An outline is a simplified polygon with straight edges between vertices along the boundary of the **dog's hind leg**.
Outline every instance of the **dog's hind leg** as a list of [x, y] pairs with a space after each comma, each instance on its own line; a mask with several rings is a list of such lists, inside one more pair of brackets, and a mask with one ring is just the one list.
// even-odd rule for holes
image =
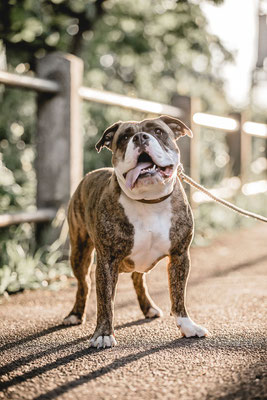
[[77, 278], [78, 284], [76, 296], [76, 300], [73, 308], [69, 315], [64, 319], [63, 324], [68, 325], [76, 325], [85, 322], [86, 316], [86, 304], [90, 289], [91, 286], [88, 271], [92, 263], [93, 259], [93, 254], [94, 246], [86, 230], [81, 228], [75, 230], [75, 235], [70, 225], [70, 236], [71, 252], [70, 259], [73, 272], [76, 278]]
[[133, 281], [133, 283], [137, 296], [140, 307], [142, 311], [146, 318], [152, 318], [161, 317], [163, 314], [160, 308], [159, 308], [155, 305], [148, 292], [145, 275], [144, 273], [133, 272], [131, 276]]

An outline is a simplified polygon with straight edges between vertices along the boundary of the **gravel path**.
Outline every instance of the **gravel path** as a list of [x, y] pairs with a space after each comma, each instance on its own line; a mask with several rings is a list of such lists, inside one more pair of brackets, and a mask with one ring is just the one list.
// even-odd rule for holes
[[0, 305], [0, 399], [124, 399], [267, 399], [266, 358], [266, 302], [267, 228], [263, 223], [250, 229], [234, 232], [220, 237], [207, 247], [191, 249], [192, 267], [187, 296], [187, 304], [192, 318], [209, 329], [211, 336], [205, 339], [189, 339], [181, 338], [173, 318], [169, 316], [170, 307], [167, 284], [167, 278], [164, 263], [149, 274], [148, 281], [151, 295], [164, 312], [164, 318], [150, 321], [144, 320], [138, 307], [130, 276], [126, 274], [120, 277], [116, 300], [115, 324], [118, 346], [113, 349], [97, 350], [88, 348], [88, 340], [94, 329], [96, 304], [94, 283], [89, 301], [86, 325], [67, 328], [60, 325], [63, 318], [71, 309], [75, 292], [74, 280], [66, 288], [57, 292], [39, 290], [15, 295]]

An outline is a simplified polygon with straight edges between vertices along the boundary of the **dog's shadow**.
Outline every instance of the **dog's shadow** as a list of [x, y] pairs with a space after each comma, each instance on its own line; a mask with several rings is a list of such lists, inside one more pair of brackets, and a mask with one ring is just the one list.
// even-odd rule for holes
[[[137, 360], [169, 348], [189, 346], [189, 342], [181, 338], [158, 346], [132, 353], [126, 356], [120, 357], [108, 364], [80, 377], [60, 386], [48, 392], [35, 397], [35, 400], [48, 399], [53, 399], [85, 383], [87, 383], [110, 372], [123, 367]], [[40, 376], [49, 371], [54, 370], [84, 357], [90, 357], [97, 353], [111, 350], [86, 347], [75, 351], [70, 354], [58, 358], [54, 361], [47, 362], [45, 365], [36, 366], [32, 369], [22, 374], [16, 375], [6, 381], [0, 382], [0, 388], [4, 390]], [[0, 368], [0, 375], [7, 374], [21, 367], [26, 366], [43, 357], [58, 353], [71, 347], [85, 342], [89, 342], [89, 336], [87, 336], [53, 347], [51, 347], [41, 352], [22, 357]], [[22, 345], [49, 334], [64, 329], [72, 329], [60, 324], [49, 328], [21, 340], [15, 343], [15, 342], [2, 346], [5, 350], [10, 349], [15, 346]], [[151, 319], [141, 319], [116, 326], [116, 330], [138, 325], [146, 324], [152, 321]]]
[[19, 340], [14, 341], [10, 343], [7, 343], [0, 347], [0, 354], [5, 351], [9, 350], [20, 345], [23, 345], [27, 343], [52, 333], [59, 331], [63, 329], [68, 328], [69, 327], [65, 325], [61, 324], [55, 325], [52, 326], [34, 334], [30, 335]]
[[144, 318], [129, 322], [119, 325], [115, 326], [115, 331], [118, 330], [131, 327], [133, 326], [137, 326], [149, 323], [156, 319], [157, 318]]
[[[135, 351], [125, 356], [120, 357], [108, 364], [80, 377], [36, 397], [35, 400], [48, 399], [53, 399], [85, 383], [87, 383], [110, 372], [123, 367], [137, 360], [158, 352], [168, 349], [174, 348], [191, 346], [196, 341], [200, 339], [185, 340], [184, 338], [180, 338], [137, 352]], [[58, 368], [84, 357], [92, 357], [98, 353], [105, 351], [111, 351], [113, 350], [91, 348], [86, 346], [79, 350], [75, 349], [69, 354], [57, 357], [55, 361], [49, 361], [44, 365], [36, 363], [33, 369], [29, 370], [26, 368], [27, 372], [13, 376], [9, 380], [0, 382], [0, 388], [4, 390], [40, 376], [48, 371], [55, 370], [55, 375]], [[0, 368], [0, 376], [14, 371], [19, 368], [27, 366], [37, 360], [44, 357], [58, 353], [63, 350], [70, 350], [74, 346], [89, 342], [90, 337], [87, 334], [86, 336], [49, 348], [40, 352], [22, 357], [11, 362]], [[60, 324], [46, 329], [17, 341], [5, 345], [0, 348], [0, 351], [5, 351], [24, 344], [29, 343], [35, 340], [55, 332], [65, 329], [73, 329], [71, 327]], [[122, 324], [116, 326], [116, 330], [149, 323], [154, 320], [142, 318], [137, 320]]]
[[[22, 357], [1, 367], [0, 368], [0, 376], [11, 372], [36, 360], [54, 353], [82, 343], [88, 341], [89, 343], [90, 336], [87, 335], [85, 336], [66, 343], [53, 347], [49, 348], [41, 352]], [[58, 324], [58, 325], [50, 327], [44, 330], [28, 336], [20, 340], [8, 343], [0, 347], [0, 353], [10, 350], [21, 345], [24, 345], [33, 341], [40, 338], [55, 332], [66, 329], [71, 329], [71, 326], [67, 326], [63, 324]], [[153, 320], [143, 318], [116, 326], [114, 330], [119, 330], [125, 328], [145, 324], [150, 322]], [[88, 351], [93, 352], [97, 350], [93, 348], [89, 348], [83, 350], [85, 354], [88, 354]]]

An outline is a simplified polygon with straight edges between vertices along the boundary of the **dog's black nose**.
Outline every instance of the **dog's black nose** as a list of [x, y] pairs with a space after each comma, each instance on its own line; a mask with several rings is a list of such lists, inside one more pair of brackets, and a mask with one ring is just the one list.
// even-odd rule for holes
[[135, 144], [140, 146], [145, 144], [147, 143], [149, 139], [149, 135], [146, 133], [140, 132], [142, 133], [138, 133], [134, 135], [133, 140], [133, 141]]

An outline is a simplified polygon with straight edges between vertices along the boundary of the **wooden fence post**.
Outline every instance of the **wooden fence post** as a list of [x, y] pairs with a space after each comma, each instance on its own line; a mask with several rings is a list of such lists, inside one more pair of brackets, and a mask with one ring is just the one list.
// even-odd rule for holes
[[231, 172], [231, 176], [236, 176], [236, 177], [241, 175], [241, 128], [242, 130], [241, 123], [241, 114], [239, 113], [230, 113], [230, 115], [229, 116], [233, 118], [239, 122], [239, 128], [237, 131], [231, 132], [227, 132], [226, 135], [226, 142], [228, 146], [229, 151], [230, 163]]
[[242, 112], [241, 117], [241, 181], [242, 185], [248, 182], [250, 177], [250, 165], [252, 157], [252, 137], [243, 130], [243, 126], [246, 121], [249, 120], [250, 112], [251, 111], [247, 110]]
[[[201, 106], [200, 99], [196, 98], [191, 98], [187, 96], [183, 96], [175, 95], [173, 98], [172, 104], [182, 109], [184, 114], [182, 120], [193, 130], [193, 140], [186, 136], [180, 140], [179, 140], [178, 144], [181, 154], [181, 161], [184, 167], [185, 173], [192, 177], [192, 178], [198, 182], [200, 182], [200, 167], [199, 162], [200, 156], [199, 152], [200, 150], [199, 146], [200, 140], [200, 127], [194, 123], [193, 119], [193, 115], [197, 112], [201, 112]], [[193, 199], [192, 197], [194, 189], [187, 185], [185, 189], [190, 199], [191, 205], [193, 205]]]
[[[201, 111], [201, 99], [192, 97], [191, 100], [191, 129], [193, 133], [193, 138], [190, 143], [190, 167], [191, 165], [190, 174], [191, 178], [196, 181], [200, 183], [201, 177], [200, 152], [200, 146], [201, 140], [200, 136], [201, 132], [201, 127], [194, 122], [193, 118], [194, 114]], [[196, 189], [190, 186], [190, 199], [192, 207], [197, 206], [193, 199], [193, 195]]]
[[[81, 124], [80, 99], [78, 89], [82, 85], [83, 71], [83, 64], [82, 60], [72, 55], [57, 53], [53, 53], [46, 56], [38, 62], [37, 71], [38, 77], [53, 80], [59, 84], [60, 90], [56, 95], [42, 94], [38, 95], [37, 147], [36, 171], [37, 175], [37, 208], [50, 207], [58, 208], [62, 207], [66, 209], [70, 196], [74, 191], [82, 177], [83, 171], [83, 150]], [[52, 242], [57, 237], [58, 232], [52, 234], [50, 229], [48, 240], [47, 226], [38, 226], [37, 233], [37, 240], [40, 242]]]
[[[181, 119], [187, 126], [191, 127], [191, 101], [190, 97], [186, 96], [174, 95], [172, 101], [172, 105], [173, 105], [183, 110], [183, 115]], [[181, 161], [184, 167], [185, 171], [186, 174], [190, 174], [190, 138], [186, 136], [179, 140], [178, 143], [181, 155]]]

